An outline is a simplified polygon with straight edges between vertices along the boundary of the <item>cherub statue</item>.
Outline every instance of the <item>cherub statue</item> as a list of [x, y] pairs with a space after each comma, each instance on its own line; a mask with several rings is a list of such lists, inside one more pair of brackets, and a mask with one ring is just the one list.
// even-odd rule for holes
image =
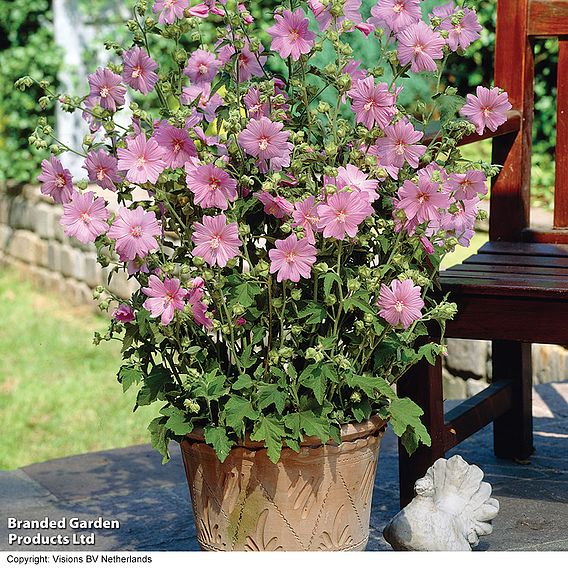
[[490, 484], [482, 481], [484, 474], [478, 466], [468, 464], [461, 456], [456, 455], [448, 459], [438, 459], [428, 470], [424, 477], [416, 481], [415, 488], [416, 498], [396, 515], [384, 529], [383, 534], [388, 543], [396, 550], [423, 551], [471, 551], [471, 548], [478, 545], [480, 536], [491, 534], [492, 530], [491, 520], [496, 517], [499, 510], [498, 500], [490, 497], [492, 489]]

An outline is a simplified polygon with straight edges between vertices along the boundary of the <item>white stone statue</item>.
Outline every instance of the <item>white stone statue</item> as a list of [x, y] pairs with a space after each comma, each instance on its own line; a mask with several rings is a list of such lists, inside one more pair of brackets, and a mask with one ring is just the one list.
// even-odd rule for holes
[[491, 534], [492, 530], [491, 520], [495, 518], [499, 510], [498, 500], [490, 497], [492, 489], [490, 484], [482, 481], [484, 474], [478, 466], [468, 464], [461, 456], [456, 455], [448, 459], [438, 459], [428, 470], [424, 477], [416, 481], [415, 488], [416, 498], [396, 515], [384, 529], [383, 534], [388, 543], [396, 550], [421, 551], [469, 551], [479, 543], [479, 537]]

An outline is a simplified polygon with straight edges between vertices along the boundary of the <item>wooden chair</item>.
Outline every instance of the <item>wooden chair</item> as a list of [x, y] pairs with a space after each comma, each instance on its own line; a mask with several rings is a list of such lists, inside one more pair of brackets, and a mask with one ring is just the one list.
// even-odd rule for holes
[[[426, 472], [427, 468], [447, 451], [483, 427], [494, 422], [494, 454], [500, 458], [525, 459], [533, 452], [531, 342], [568, 345], [568, 0], [498, 0], [495, 66], [495, 84], [507, 91], [514, 110], [509, 113], [509, 120], [493, 136], [493, 162], [504, 166], [493, 182], [490, 201], [490, 242], [461, 264], [440, 273], [442, 292], [451, 292], [450, 299], [458, 304], [458, 317], [447, 327], [448, 337], [492, 340], [492, 384], [444, 416], [441, 368], [440, 360], [436, 365], [420, 364], [399, 382], [399, 394], [413, 398], [425, 411], [424, 420], [432, 438], [431, 448], [422, 446], [410, 458], [401, 446], [399, 452], [401, 508], [412, 499], [414, 482]], [[530, 186], [532, 126], [534, 111], [534, 64], [532, 43], [535, 37], [559, 37], [556, 165], [554, 226], [546, 231], [537, 231], [530, 228]]]

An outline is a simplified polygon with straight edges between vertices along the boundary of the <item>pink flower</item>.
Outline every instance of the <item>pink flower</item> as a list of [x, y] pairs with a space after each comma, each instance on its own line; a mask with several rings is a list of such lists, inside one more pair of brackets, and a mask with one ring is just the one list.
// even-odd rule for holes
[[164, 151], [153, 138], [147, 139], [142, 132], [134, 138], [131, 137], [127, 138], [127, 148], [118, 148], [117, 152], [118, 156], [118, 168], [123, 171], [126, 170], [126, 179], [131, 182], [139, 184], [148, 182], [155, 184], [160, 174], [165, 169], [166, 164], [162, 158]]
[[441, 226], [443, 229], [455, 232], [456, 236], [460, 236], [467, 231], [473, 231], [475, 226], [476, 217], [478, 212], [479, 198], [476, 196], [470, 199], [459, 201], [455, 203], [456, 209], [455, 213], [448, 213], [444, 215], [441, 221]]
[[132, 261], [137, 258], [142, 259], [149, 253], [157, 250], [159, 246], [155, 237], [161, 234], [161, 230], [154, 212], [146, 212], [140, 205], [136, 209], [130, 210], [124, 207], [120, 207], [117, 217], [108, 232], [108, 237], [116, 241], [115, 248], [122, 262]]
[[448, 3], [440, 6], [436, 6], [432, 8], [432, 15], [439, 18], [443, 20], [444, 19], [451, 16], [456, 12], [456, 8], [454, 0], [450, 0]]
[[185, 299], [187, 303], [187, 307], [189, 307], [194, 321], [208, 329], [212, 329], [213, 324], [212, 320], [206, 316], [207, 306], [202, 300], [205, 293], [205, 283], [203, 279], [199, 277], [192, 279]]
[[251, 87], [247, 92], [243, 98], [243, 102], [250, 118], [258, 119], [262, 117], [269, 117], [270, 113], [270, 105], [268, 101], [264, 102], [261, 102], [260, 97], [260, 91], [255, 87]]
[[367, 37], [374, 31], [375, 31], [376, 27], [375, 25], [368, 22], [364, 22], [356, 25], [356, 29], [360, 31]]
[[356, 25], [362, 23], [362, 17], [359, 10], [361, 6], [361, 0], [346, 0], [343, 7], [343, 15], [336, 17], [331, 14], [332, 5], [330, 3], [326, 6], [318, 0], [308, 0], [308, 4], [318, 24], [320, 31], [326, 30], [331, 24], [337, 24], [333, 26], [338, 29], [344, 21], [348, 20], [352, 22]]
[[[261, 44], [257, 53], [252, 52], [247, 39], [245, 44], [238, 54], [237, 59], [237, 78], [239, 82], [245, 82], [253, 77], [263, 77], [264, 73], [263, 68], [267, 60], [267, 56], [262, 56], [264, 48]], [[224, 64], [228, 63], [235, 54], [235, 48], [231, 45], [227, 43], [219, 52], [219, 60]]]
[[483, 171], [479, 170], [469, 170], [464, 174], [455, 173], [449, 174], [442, 187], [449, 192], [454, 192], [454, 198], [457, 200], [467, 200], [475, 198], [480, 194], [483, 195], [487, 194], [487, 187], [486, 183], [487, 179]]
[[83, 194], [75, 193], [71, 201], [63, 205], [64, 213], [59, 221], [63, 225], [65, 234], [74, 237], [82, 243], [87, 243], [94, 242], [97, 237], [107, 232], [109, 228], [107, 223], [108, 213], [105, 200], [101, 197], [95, 197], [93, 192], [87, 192]]
[[123, 54], [124, 69], [123, 67], [122, 77], [125, 82], [134, 89], [146, 95], [153, 90], [154, 86], [158, 79], [158, 75], [155, 72], [159, 65], [143, 50], [139, 46], [135, 46]]
[[55, 202], [60, 204], [70, 202], [75, 191], [72, 182], [72, 177], [70, 171], [64, 168], [60, 160], [54, 156], [50, 156], [49, 160], [44, 159], [41, 164], [42, 174], [36, 178], [41, 182], [41, 193], [49, 196], [53, 198]]
[[379, 25], [386, 24], [387, 28], [397, 33], [411, 25], [420, 21], [422, 17], [422, 13], [420, 4], [420, 0], [379, 0], [378, 4], [371, 9], [371, 14], [375, 17], [371, 21]]
[[190, 138], [188, 132], [184, 129], [175, 127], [163, 119], [155, 130], [152, 138], [158, 143], [163, 152], [162, 159], [169, 168], [176, 169], [181, 167], [193, 157], [197, 156], [197, 151], [194, 143]]
[[161, 12], [158, 20], [160, 24], [173, 24], [178, 19], [182, 19], [184, 16], [184, 10], [188, 8], [189, 4], [189, 0], [156, 0], [151, 10], [155, 13]]
[[388, 323], [394, 326], [402, 325], [405, 330], [415, 321], [422, 317], [421, 309], [425, 306], [421, 296], [421, 288], [415, 285], [411, 279], [401, 280], [394, 280], [389, 287], [384, 284], [381, 285], [381, 289], [378, 304], [381, 309], [378, 314], [385, 319]]
[[143, 287], [142, 292], [149, 298], [143, 303], [143, 307], [149, 311], [152, 317], [156, 317], [161, 316], [161, 323], [166, 326], [172, 321], [176, 310], [180, 311], [184, 309], [185, 305], [184, 299], [188, 291], [182, 288], [179, 279], [175, 278], [165, 278], [163, 282], [155, 275], [149, 276], [149, 287]]
[[479, 23], [476, 13], [470, 8], [465, 7], [461, 9], [464, 15], [462, 19], [457, 23], [452, 23], [452, 16], [446, 17], [438, 29], [448, 31], [448, 36], [446, 42], [452, 51], [456, 51], [460, 48], [466, 50], [470, 44], [479, 38], [482, 27]]
[[88, 80], [90, 87], [90, 92], [89, 97], [95, 97], [99, 105], [103, 108], [115, 112], [119, 106], [124, 106], [125, 100], [126, 88], [121, 85], [122, 80], [120, 76], [114, 73], [109, 68], [98, 68], [95, 73], [89, 75]]
[[184, 104], [190, 104], [196, 100], [198, 100], [198, 107], [203, 113], [207, 122], [213, 122], [216, 118], [216, 111], [224, 102], [221, 96], [217, 93], [211, 95], [211, 85], [207, 83], [203, 83], [182, 88], [181, 102]]
[[350, 237], [355, 237], [357, 233], [359, 225], [368, 217], [373, 214], [374, 210], [370, 205], [366, 195], [358, 192], [352, 192], [342, 191], [328, 197], [326, 203], [319, 206], [317, 211], [320, 220], [318, 224], [318, 228], [323, 230], [324, 237], [333, 237], [339, 240], [343, 240], [346, 234]]
[[189, 8], [189, 15], [193, 17], [197, 17], [203, 19], [207, 18], [209, 14], [209, 7], [205, 4], [197, 4], [196, 6]]
[[477, 133], [481, 135], [486, 127], [494, 133], [500, 125], [506, 122], [507, 118], [507, 113], [512, 107], [508, 100], [508, 96], [506, 92], [502, 92], [496, 87], [489, 89], [478, 85], [476, 92], [476, 96], [468, 94], [466, 103], [461, 109], [460, 114], [470, 120], [477, 127]]
[[316, 241], [314, 232], [317, 230], [317, 226], [319, 222], [319, 218], [317, 212], [317, 205], [314, 196], [310, 196], [303, 201], [294, 204], [294, 210], [292, 214], [294, 220], [293, 227], [301, 227], [304, 229], [305, 237], [310, 244], [315, 244]]
[[415, 73], [423, 71], [429, 71], [434, 72], [438, 69], [435, 60], [443, 58], [443, 48], [445, 44], [445, 40], [438, 32], [433, 31], [425, 22], [421, 21], [406, 28], [398, 34], [399, 47], [398, 48], [398, 57], [401, 65], [411, 64], [411, 71]]
[[193, 84], [200, 85], [204, 83], [211, 84], [213, 81], [222, 63], [218, 60], [214, 54], [208, 51], [202, 49], [198, 49], [192, 53], [184, 70], [184, 74], [188, 76], [190, 80]]
[[449, 207], [449, 199], [446, 193], [438, 191], [439, 187], [437, 183], [431, 181], [424, 176], [419, 176], [418, 185], [407, 179], [398, 191], [398, 196], [399, 200], [395, 209], [403, 210], [408, 220], [420, 223], [437, 219], [439, 216], [439, 210]]
[[264, 212], [269, 215], [272, 215], [279, 219], [289, 215], [293, 212], [294, 206], [287, 200], [279, 196], [273, 196], [269, 192], [264, 191], [255, 195], [264, 204]]
[[113, 312], [113, 316], [116, 321], [123, 323], [130, 323], [135, 320], [134, 309], [133, 311], [132, 307], [126, 304], [120, 304], [118, 308]]
[[90, 151], [82, 167], [87, 170], [89, 180], [98, 184], [101, 188], [116, 191], [116, 187], [115, 183], [123, 181], [118, 172], [118, 162], [116, 158], [102, 149]]
[[88, 123], [90, 132], [93, 133], [97, 132], [102, 126], [101, 122], [91, 114], [94, 107], [100, 103], [100, 97], [87, 97], [84, 102], [85, 109], [82, 113], [82, 118]]
[[192, 252], [193, 256], [198, 256], [203, 258], [208, 264], [212, 266], [216, 264], [221, 268], [226, 266], [228, 261], [239, 254], [239, 248], [242, 244], [238, 234], [238, 227], [237, 223], [233, 223], [227, 224], [226, 216], [222, 214], [215, 217], [204, 216], [201, 223], [196, 222], [194, 225], [194, 232], [192, 236], [192, 241], [197, 245]]
[[292, 234], [284, 240], [279, 239], [275, 241], [275, 249], [269, 250], [269, 257], [271, 261], [270, 270], [271, 273], [277, 272], [277, 281], [290, 280], [297, 283], [301, 277], [306, 278], [310, 278], [312, 265], [316, 262], [316, 248], [305, 239], [298, 240], [295, 234]]
[[435, 250], [433, 245], [432, 244], [429, 239], [423, 236], [424, 237], [420, 237], [420, 241], [425, 252], [430, 255], [434, 254]]
[[343, 189], [348, 186], [352, 190], [366, 194], [370, 203], [374, 202], [379, 196], [376, 191], [379, 182], [376, 180], [369, 179], [368, 175], [352, 164], [348, 164], [347, 166], [338, 168], [338, 174], [336, 180], [336, 185], [338, 189]]
[[351, 89], [348, 94], [352, 102], [351, 106], [356, 115], [357, 122], [364, 124], [370, 130], [376, 123], [382, 128], [388, 125], [393, 116], [397, 113], [396, 104], [396, 96], [390, 93], [386, 83], [380, 83], [376, 85], [373, 77], [370, 76], [358, 81]]
[[248, 123], [246, 129], [239, 134], [238, 141], [247, 154], [257, 157], [261, 160], [269, 160], [275, 158], [281, 158], [290, 154], [290, 149], [287, 143], [290, 133], [283, 130], [284, 125], [280, 122], [273, 122], [264, 116], [259, 119], [251, 119]]
[[406, 160], [414, 169], [419, 168], [419, 160], [426, 151], [426, 146], [416, 143], [423, 138], [423, 132], [416, 131], [410, 122], [404, 120], [400, 120], [395, 124], [384, 128], [385, 137], [376, 140], [375, 145], [380, 155], [390, 164], [401, 169]]
[[377, 165], [385, 170], [391, 178], [398, 179], [398, 174], [400, 169], [393, 164], [392, 160], [392, 156], [389, 158], [386, 153], [384, 147], [379, 147], [376, 143], [370, 147], [367, 152], [368, 154], [376, 157]]
[[228, 207], [228, 201], [234, 201], [237, 197], [237, 182], [232, 178], [223, 170], [211, 164], [194, 167], [190, 166], [187, 170], [186, 180], [188, 188], [195, 194], [195, 203], [199, 205], [203, 208], [208, 208], [215, 207], [225, 211]]
[[237, 58], [238, 66], [238, 78], [239, 82], [245, 82], [254, 77], [263, 77], [264, 73], [263, 68], [267, 60], [267, 56], [263, 56], [261, 55], [264, 50], [264, 48], [261, 43], [258, 52], [252, 52], [247, 42], [245, 42], [245, 46], [240, 51]]
[[275, 19], [276, 23], [271, 27], [266, 30], [272, 37], [271, 49], [278, 52], [283, 59], [291, 56], [294, 61], [299, 60], [301, 55], [309, 53], [314, 45], [315, 34], [308, 29], [309, 25], [309, 20], [301, 9], [297, 9], [293, 14], [290, 10], [284, 10], [282, 14], [276, 14]]

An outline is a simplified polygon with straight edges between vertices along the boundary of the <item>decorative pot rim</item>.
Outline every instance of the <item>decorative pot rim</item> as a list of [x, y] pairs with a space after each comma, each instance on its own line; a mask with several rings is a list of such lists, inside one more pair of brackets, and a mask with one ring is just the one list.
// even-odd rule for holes
[[[376, 414], [368, 420], [358, 423], [350, 423], [341, 425], [340, 433], [342, 442], [352, 442], [362, 438], [365, 438], [379, 431], [384, 431], [389, 421], [381, 418]], [[250, 434], [247, 433], [245, 440], [240, 440], [233, 445], [233, 449], [239, 447], [253, 450], [265, 448], [264, 443], [250, 440]], [[198, 426], [192, 432], [185, 435], [182, 443], [200, 442], [204, 444], [205, 440], [204, 429]], [[315, 436], [311, 436], [304, 439], [300, 444], [301, 447], [317, 447], [325, 445], [338, 446], [336, 442], [330, 439], [326, 444], [322, 444], [321, 439]], [[285, 440], [282, 445], [286, 447]]]

